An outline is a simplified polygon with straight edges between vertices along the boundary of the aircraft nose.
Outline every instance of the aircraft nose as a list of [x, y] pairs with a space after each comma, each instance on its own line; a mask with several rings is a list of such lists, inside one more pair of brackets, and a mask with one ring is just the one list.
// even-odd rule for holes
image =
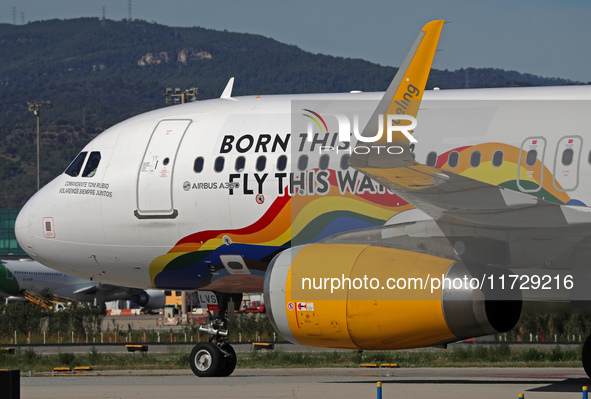
[[33, 211], [33, 207], [32, 203], [36, 200], [34, 195], [24, 206], [19, 213], [15, 221], [15, 235], [18, 242], [21, 248], [30, 256], [34, 258], [36, 255], [32, 244], [31, 233], [30, 229], [32, 220], [34, 218]]

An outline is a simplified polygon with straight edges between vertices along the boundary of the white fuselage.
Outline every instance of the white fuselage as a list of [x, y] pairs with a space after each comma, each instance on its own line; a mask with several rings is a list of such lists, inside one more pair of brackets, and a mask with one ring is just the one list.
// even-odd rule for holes
[[[326, 181], [333, 178], [335, 189], [343, 190], [341, 160], [346, 151], [324, 151], [329, 155], [328, 178], [308, 173], [319, 170], [319, 143], [306, 142], [304, 132], [292, 132], [292, 101], [314, 102], [354, 100], [361, 104], [360, 119], [367, 119], [383, 93], [356, 93], [350, 94], [286, 95], [217, 99], [179, 105], [145, 113], [118, 124], [102, 133], [82, 150], [89, 155], [100, 152], [100, 163], [94, 174], [72, 176], [64, 173], [53, 180], [32, 197], [22, 210], [16, 222], [16, 234], [22, 247], [36, 260], [55, 269], [86, 279], [141, 288], [166, 288], [193, 289], [208, 282], [205, 275], [211, 271], [214, 278], [233, 273], [227, 262], [197, 257], [178, 266], [171, 264], [181, 252], [187, 260], [191, 253], [232, 247], [236, 242], [253, 247], [271, 245], [276, 251], [290, 245], [289, 237], [305, 230], [306, 223], [318, 219], [306, 218], [306, 211], [324, 212], [307, 202]], [[451, 90], [425, 92], [414, 136], [418, 141], [415, 148], [416, 160], [424, 164], [432, 152], [442, 168], [496, 185], [507, 183], [513, 189], [564, 203], [590, 204], [591, 144], [587, 134], [591, 103], [591, 87], [581, 87]], [[383, 190], [377, 183], [359, 188], [363, 181], [359, 174], [352, 195], [358, 199], [366, 195], [382, 195], [390, 204], [380, 207], [380, 221], [371, 222], [377, 226], [410, 207], [400, 198]], [[272, 208], [286, 193], [291, 197], [291, 216], [255, 233], [249, 229], [269, 216]], [[247, 262], [247, 273], [262, 274], [270, 251], [254, 260], [259, 269]], [[310, 154], [310, 160], [304, 171], [299, 171], [297, 162], [302, 153]], [[225, 250], [222, 256], [249, 257], [235, 244], [234, 252]], [[457, 167], [447, 163], [449, 151], [458, 151]], [[496, 151], [503, 151], [502, 165], [496, 166], [492, 158]], [[533, 158], [539, 161], [531, 167], [525, 157], [534, 148]], [[287, 156], [287, 169], [277, 170], [281, 156]], [[573, 160], [567, 165], [562, 161], [565, 148]], [[275, 228], [274, 243], [263, 233]], [[168, 267], [170, 272], [164, 280], [156, 277]], [[266, 164], [257, 170], [258, 157], [265, 157]], [[249, 233], [248, 241], [237, 240], [235, 236]], [[240, 156], [245, 157], [244, 166], [236, 164]], [[278, 240], [281, 234], [287, 234], [287, 240]], [[367, 216], [374, 211], [359, 210]], [[202, 233], [209, 241], [198, 239]], [[185, 267], [186, 273], [174, 273]]]

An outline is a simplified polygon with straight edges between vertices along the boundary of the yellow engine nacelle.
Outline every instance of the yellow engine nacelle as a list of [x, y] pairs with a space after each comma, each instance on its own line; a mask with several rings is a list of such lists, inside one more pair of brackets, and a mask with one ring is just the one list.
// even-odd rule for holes
[[498, 269], [471, 271], [458, 261], [405, 250], [365, 245], [339, 244], [310, 244], [289, 249], [276, 256], [267, 269], [264, 288], [266, 310], [275, 329], [287, 340], [307, 346], [375, 350], [398, 349], [439, 345], [463, 339], [507, 331], [515, 325], [521, 312], [521, 296], [512, 294], [503, 298], [508, 300], [492, 300], [487, 289], [499, 273]]

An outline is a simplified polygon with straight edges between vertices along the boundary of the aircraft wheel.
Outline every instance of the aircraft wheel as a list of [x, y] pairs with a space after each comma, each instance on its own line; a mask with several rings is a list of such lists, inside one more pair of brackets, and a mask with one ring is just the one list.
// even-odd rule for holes
[[589, 335], [586, 339], [583, 346], [582, 353], [582, 361], [583, 367], [587, 375], [591, 378], [591, 335]]
[[221, 368], [217, 375], [223, 377], [229, 376], [234, 370], [236, 366], [237, 360], [235, 351], [231, 345], [227, 343], [225, 343], [221, 346], [221, 350], [227, 353], [227, 356], [225, 356], [224, 363]]
[[223, 355], [219, 348], [213, 343], [207, 342], [197, 344], [192, 350], [190, 357], [190, 366], [195, 375], [199, 377], [207, 377], [218, 376], [220, 371], [226, 363]]

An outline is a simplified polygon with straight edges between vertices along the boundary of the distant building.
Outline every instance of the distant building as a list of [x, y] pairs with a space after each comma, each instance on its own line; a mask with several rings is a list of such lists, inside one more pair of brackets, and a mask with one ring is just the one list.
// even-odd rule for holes
[[0, 256], [4, 257], [11, 256], [18, 257], [27, 256], [26, 252], [20, 248], [16, 239], [14, 231], [15, 221], [19, 211], [14, 209], [0, 209]]

